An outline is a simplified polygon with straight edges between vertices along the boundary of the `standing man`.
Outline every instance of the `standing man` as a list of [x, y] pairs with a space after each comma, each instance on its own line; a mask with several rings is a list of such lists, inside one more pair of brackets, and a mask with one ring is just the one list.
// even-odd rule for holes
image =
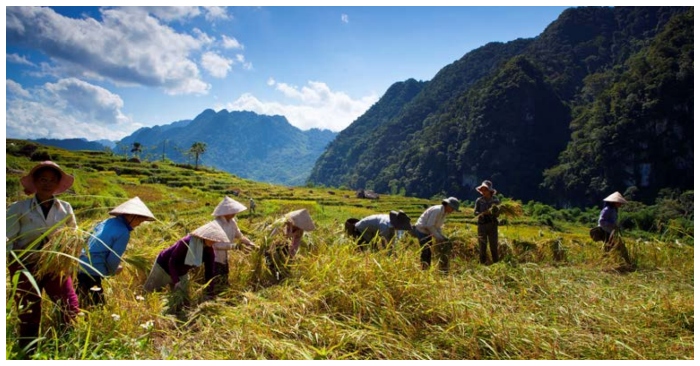
[[254, 200], [251, 196], [249, 199], [250, 214], [255, 214], [256, 205]]
[[413, 233], [418, 239], [422, 249], [421, 254], [421, 265], [423, 270], [429, 269], [431, 264], [431, 242], [436, 247], [439, 257], [439, 263], [440, 271], [446, 274], [449, 270], [449, 259], [452, 247], [450, 242], [443, 234], [441, 230], [447, 215], [451, 213], [459, 210], [459, 200], [454, 197], [450, 197], [443, 200], [441, 204], [432, 206], [425, 210], [416, 222]]
[[487, 260], [486, 247], [488, 240], [493, 264], [499, 261], [498, 248], [498, 222], [497, 218], [499, 213], [499, 208], [500, 200], [494, 196], [497, 192], [492, 186], [492, 181], [486, 180], [475, 189], [483, 196], [476, 199], [474, 213], [477, 217], [477, 222], [479, 249], [479, 258], [481, 264], [486, 264]]

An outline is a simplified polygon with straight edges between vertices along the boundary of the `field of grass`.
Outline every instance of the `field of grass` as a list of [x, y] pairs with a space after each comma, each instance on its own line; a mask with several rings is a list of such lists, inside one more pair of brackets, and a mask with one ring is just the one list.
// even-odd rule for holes
[[[164, 162], [128, 163], [123, 157], [39, 147], [77, 179], [71, 190], [59, 196], [73, 205], [81, 230], [88, 231], [98, 222], [107, 218], [109, 209], [131, 197], [139, 195], [159, 220], [141, 225], [134, 231], [125, 256], [125, 271], [103, 282], [107, 303], [103, 308], [85, 309], [74, 326], [64, 330], [57, 326], [57, 310], [47, 298], [43, 304], [42, 338], [35, 359], [335, 359], [489, 359], [619, 359], [694, 359], [694, 240], [670, 242], [650, 234], [623, 233], [635, 270], [621, 272], [616, 256], [604, 256], [600, 244], [590, 241], [585, 225], [563, 222], [548, 226], [524, 216], [500, 227], [499, 238], [503, 261], [489, 266], [479, 265], [476, 233], [471, 206], [449, 217], [444, 231], [453, 241], [454, 246], [449, 275], [441, 275], [435, 264], [429, 271], [420, 270], [418, 241], [406, 235], [397, 242], [396, 251], [361, 251], [342, 233], [344, 219], [402, 209], [415, 221], [423, 210], [440, 202], [401, 196], [381, 196], [379, 200], [357, 199], [352, 191], [331, 188], [285, 187], [250, 181], [207, 168], [187, 169]], [[242, 231], [256, 243], [264, 243], [262, 227], [290, 210], [308, 208], [319, 229], [307, 234], [288, 278], [276, 285], [262, 285], [259, 271], [263, 253], [230, 252], [230, 289], [211, 301], [204, 298], [203, 270], [197, 268], [189, 305], [177, 312], [171, 311], [172, 298], [166, 293], [143, 294], [142, 285], [158, 252], [198, 226], [212, 219], [211, 212], [226, 194], [247, 205], [248, 196], [257, 202], [257, 214], [242, 213], [238, 219]], [[24, 197], [18, 179], [36, 163], [21, 154], [25, 142], [7, 139], [6, 198], [8, 204]], [[6, 275], [6, 359], [17, 359], [16, 339], [17, 311], [13, 305], [11, 280]], [[476, 197], [458, 197], [473, 202]]]

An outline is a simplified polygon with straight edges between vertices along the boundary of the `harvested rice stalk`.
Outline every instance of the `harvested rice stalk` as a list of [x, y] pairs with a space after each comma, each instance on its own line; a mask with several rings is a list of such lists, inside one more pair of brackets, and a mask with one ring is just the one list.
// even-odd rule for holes
[[518, 202], [511, 201], [507, 201], [500, 204], [491, 208], [498, 207], [498, 211], [499, 215], [508, 218], [514, 218], [522, 216], [523, 212], [522, 205]]
[[37, 263], [36, 261], [37, 274], [39, 277], [50, 274], [57, 275], [72, 275], [77, 267], [81, 251], [85, 245], [85, 241], [80, 231], [68, 227], [64, 227], [55, 231], [47, 237], [47, 242], [37, 254]]

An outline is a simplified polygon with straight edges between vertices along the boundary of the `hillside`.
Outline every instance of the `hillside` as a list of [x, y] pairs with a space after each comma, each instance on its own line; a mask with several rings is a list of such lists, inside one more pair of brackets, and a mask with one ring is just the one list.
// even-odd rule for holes
[[119, 141], [117, 151], [125, 154], [130, 151], [134, 143], [140, 143], [143, 151], [140, 155], [151, 160], [159, 160], [163, 156], [177, 163], [194, 163], [193, 157], [188, 153], [191, 146], [196, 142], [206, 143], [206, 151], [200, 158], [200, 163], [249, 179], [287, 185], [304, 185], [314, 163], [328, 143], [335, 137], [336, 133], [326, 130], [312, 129], [304, 132], [293, 126], [282, 116], [267, 116], [254, 113], [222, 110], [218, 112], [209, 109], [204, 111], [194, 119], [176, 122], [168, 125], [142, 128]]
[[[482, 180], [489, 179], [505, 194], [524, 201], [537, 200], [563, 207], [583, 207], [596, 203], [610, 191], [626, 192], [651, 205], [664, 189], [688, 190], [693, 188], [691, 132], [693, 128], [693, 9], [678, 7], [580, 7], [566, 10], [537, 37], [502, 43], [490, 43], [467, 53], [459, 60], [443, 68], [413, 96], [401, 99], [389, 92], [364, 116], [360, 117], [341, 133], [318, 160], [309, 179], [310, 183], [424, 197], [450, 195], [465, 199]], [[372, 129], [354, 127], [375, 119]]]
[[[28, 156], [51, 158], [76, 177], [73, 187], [59, 197], [72, 204], [81, 230], [89, 231], [113, 207], [133, 196], [140, 196], [158, 219], [135, 229], [125, 255], [124, 272], [103, 282], [108, 304], [103, 308], [86, 310], [72, 329], [62, 330], [55, 323], [56, 309], [46, 305], [42, 331], [45, 335], [36, 359], [146, 360], [157, 359], [330, 359], [334, 360], [525, 359], [694, 359], [694, 282], [693, 195], [691, 191], [651, 206], [632, 201], [621, 210], [622, 231], [635, 268], [621, 272], [615, 257], [603, 257], [599, 244], [588, 239], [588, 228], [594, 223], [600, 208], [558, 210], [535, 202], [522, 205], [526, 215], [505, 220], [500, 227], [499, 248], [504, 260], [489, 266], [479, 265], [472, 201], [463, 200], [460, 212], [449, 216], [444, 230], [454, 245], [449, 276], [440, 275], [436, 268], [420, 271], [418, 242], [407, 236], [397, 242], [397, 251], [360, 252], [341, 230], [344, 219], [402, 209], [415, 221], [423, 210], [438, 201], [384, 194], [377, 200], [356, 198], [350, 189], [291, 188], [243, 179], [215, 169], [180, 166], [167, 162], [134, 163], [105, 152], [70, 151], [44, 146], [29, 148], [27, 141], [6, 140], [6, 203], [27, 197], [20, 192], [19, 178], [35, 164]], [[243, 212], [238, 218], [242, 232], [264, 248], [263, 226], [293, 209], [308, 208], [318, 229], [307, 234], [287, 280], [276, 285], [260, 283], [261, 250], [248, 254], [235, 250], [229, 255], [231, 288], [215, 299], [204, 299], [201, 268], [194, 273], [190, 304], [176, 314], [171, 309], [174, 299], [166, 293], [143, 294], [142, 285], [157, 254], [189, 231], [210, 220], [212, 211], [225, 194], [246, 203], [248, 197], [255, 197], [258, 213]], [[11, 302], [12, 281], [7, 277], [6, 359], [16, 359], [16, 311]], [[661, 231], [642, 231], [637, 225], [650, 215]]]

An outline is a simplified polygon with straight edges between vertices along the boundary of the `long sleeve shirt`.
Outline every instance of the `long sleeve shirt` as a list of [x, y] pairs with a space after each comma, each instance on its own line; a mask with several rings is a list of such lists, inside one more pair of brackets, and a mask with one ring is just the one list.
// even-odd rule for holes
[[[482, 196], [476, 199], [475, 204], [474, 215], [479, 215], [487, 211], [494, 205], [500, 204], [500, 200], [494, 196], [487, 198]], [[487, 213], [478, 218], [478, 223], [483, 223], [492, 221], [493, 217], [488, 213]]]
[[377, 233], [388, 241], [392, 239], [395, 233], [395, 229], [391, 226], [389, 214], [374, 214], [366, 217], [356, 223], [355, 227], [360, 233], [364, 233], [368, 236], [373, 236]]
[[424, 234], [428, 234], [437, 239], [444, 239], [441, 229], [444, 223], [446, 216], [447, 215], [443, 205], [435, 205], [426, 209], [418, 219], [415, 226], [417, 230]]
[[611, 233], [614, 229], [617, 223], [618, 216], [618, 212], [617, 208], [610, 206], [605, 206], [601, 211], [598, 221], [598, 226], [608, 233]]
[[235, 218], [228, 221], [222, 216], [217, 216], [216, 220], [220, 225], [227, 235], [229, 242], [218, 242], [213, 245], [214, 250], [215, 262], [220, 263], [226, 264], [228, 260], [227, 251], [235, 248], [233, 241], [237, 238], [241, 238], [243, 235], [238, 226]]
[[[156, 259], [156, 263], [168, 273], [169, 273], [173, 284], [178, 283], [180, 277], [188, 273], [195, 266], [189, 266], [184, 263], [187, 255], [189, 242], [192, 236], [188, 235], [176, 242], [176, 243], [160, 252]], [[205, 280], [207, 281], [214, 277], [213, 269], [214, 263], [214, 251], [212, 247], [204, 246], [202, 260], [205, 270]]]
[[127, 222], [123, 216], [117, 216], [112, 218], [105, 220], [96, 225], [91, 235], [88, 240], [88, 248], [87, 253], [84, 248], [81, 253], [80, 260], [88, 264], [80, 264], [82, 272], [95, 276], [110, 276], [115, 274], [130, 238], [130, 234], [133, 229]]
[[75, 216], [71, 205], [67, 202], [58, 199], [54, 197], [53, 202], [46, 216], [44, 214], [40, 205], [35, 196], [24, 200], [18, 201], [8, 207], [6, 213], [6, 226], [7, 250], [18, 249], [23, 249], [35, 241], [48, 230], [57, 229], [63, 226], [77, 228]]

